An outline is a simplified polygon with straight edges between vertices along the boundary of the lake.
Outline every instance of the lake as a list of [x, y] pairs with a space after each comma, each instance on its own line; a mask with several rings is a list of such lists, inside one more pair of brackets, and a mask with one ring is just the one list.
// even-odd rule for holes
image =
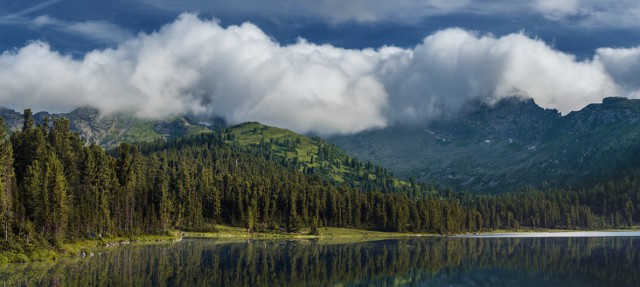
[[227, 242], [211, 239], [186, 239], [176, 243], [163, 243], [117, 247], [90, 257], [65, 259], [57, 263], [11, 264], [0, 268], [0, 283], [9, 286], [317, 286], [567, 286], [640, 286], [640, 237], [633, 236], [601, 237], [512, 237], [443, 237], [383, 240], [366, 242], [340, 243], [327, 240], [254, 240]]

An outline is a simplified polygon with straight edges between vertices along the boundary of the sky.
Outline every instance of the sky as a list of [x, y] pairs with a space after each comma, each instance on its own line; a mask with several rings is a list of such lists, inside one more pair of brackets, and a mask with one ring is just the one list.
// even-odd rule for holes
[[509, 96], [532, 98], [542, 107], [556, 109], [565, 114], [610, 96], [640, 98], [640, 17], [640, 2], [636, 0], [599, 1], [585, 0], [434, 0], [412, 1], [353, 0], [349, 1], [251, 0], [226, 1], [206, 0], [0, 0], [0, 105], [15, 109], [31, 108], [37, 111], [67, 112], [78, 106], [95, 106], [105, 113], [128, 111], [142, 117], [156, 118], [179, 113], [224, 117], [231, 123], [258, 121], [303, 133], [346, 134], [405, 123], [420, 123], [443, 116], [453, 116], [466, 101], [478, 98], [490, 103]]

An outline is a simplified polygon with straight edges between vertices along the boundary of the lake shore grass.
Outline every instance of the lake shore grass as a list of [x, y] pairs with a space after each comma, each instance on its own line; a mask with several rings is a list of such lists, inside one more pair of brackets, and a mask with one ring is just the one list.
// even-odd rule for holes
[[318, 228], [318, 235], [311, 235], [308, 228], [303, 228], [297, 232], [289, 233], [282, 231], [267, 230], [263, 231], [251, 232], [244, 228], [225, 225], [215, 225], [216, 232], [181, 232], [182, 236], [187, 237], [210, 238], [238, 238], [242, 239], [247, 238], [260, 238], [271, 239], [284, 238], [297, 239], [326, 239], [349, 238], [357, 238], [361, 237], [372, 238], [392, 238], [429, 237], [443, 237], [457, 235], [484, 234], [526, 233], [549, 233], [572, 232], [582, 232], [586, 231], [609, 232], [640, 231], [640, 225], [631, 227], [619, 228], [591, 229], [556, 229], [530, 228], [490, 230], [475, 232], [453, 233], [449, 234], [427, 233], [399, 232], [392, 232], [374, 231], [361, 229], [330, 227], [326, 227]]
[[322, 243], [339, 244], [402, 238], [436, 237], [441, 235], [433, 233], [417, 233], [395, 232], [386, 232], [347, 228], [327, 227], [318, 228], [318, 234], [310, 234], [309, 228], [303, 228], [297, 232], [289, 233], [282, 231], [266, 231], [250, 232], [245, 228], [222, 225], [216, 225], [216, 232], [184, 232], [183, 236], [187, 238], [206, 238], [215, 239], [224, 242], [229, 242], [256, 239], [272, 239], [295, 240], [317, 240]]
[[53, 262], [65, 258], [92, 256], [97, 253], [119, 246], [131, 244], [148, 244], [172, 242], [178, 241], [184, 238], [206, 238], [218, 240], [222, 243], [259, 239], [270, 240], [278, 239], [287, 240], [315, 240], [324, 244], [343, 244], [391, 239], [432, 237], [454, 237], [477, 236], [519, 234], [554, 233], [578, 233], [587, 231], [604, 232], [619, 232], [640, 231], [640, 225], [624, 228], [615, 228], [584, 230], [549, 229], [539, 229], [525, 228], [509, 230], [505, 229], [476, 232], [457, 233], [445, 235], [434, 233], [386, 232], [347, 228], [327, 227], [318, 228], [318, 234], [310, 234], [309, 228], [303, 228], [296, 232], [290, 233], [282, 231], [268, 230], [250, 232], [245, 228], [223, 225], [216, 225], [214, 232], [173, 231], [163, 235], [137, 235], [118, 237], [105, 237], [97, 239], [90, 239], [69, 243], [64, 243], [58, 248], [49, 248], [39, 247], [23, 252], [14, 252], [10, 251], [0, 252], [0, 266], [10, 263], [19, 262]]
[[23, 252], [10, 251], [0, 252], [0, 266], [4, 264], [18, 262], [56, 262], [62, 258], [92, 256], [97, 253], [114, 247], [137, 243], [148, 244], [160, 242], [175, 241], [181, 239], [181, 235], [179, 231], [174, 231], [167, 234], [159, 235], [140, 235], [124, 236], [104, 237], [96, 239], [90, 239], [67, 243], [63, 243], [59, 246], [55, 248], [38, 247], [26, 248]]

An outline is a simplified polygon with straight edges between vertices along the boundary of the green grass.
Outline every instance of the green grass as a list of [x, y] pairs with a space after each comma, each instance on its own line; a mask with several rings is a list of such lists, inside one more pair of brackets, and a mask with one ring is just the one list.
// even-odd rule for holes
[[160, 134], [155, 131], [154, 123], [147, 120], [145, 120], [138, 123], [133, 124], [129, 130], [122, 136], [122, 141], [131, 142], [151, 142], [157, 139], [167, 138], [167, 135]]
[[73, 257], [78, 256], [83, 253], [88, 256], [93, 253], [103, 251], [116, 246], [135, 243], [136, 244], [147, 244], [166, 241], [173, 241], [181, 237], [180, 232], [174, 231], [169, 234], [163, 235], [139, 235], [123, 237], [113, 237], [88, 240], [84, 240], [68, 243], [63, 243], [59, 248], [55, 249], [40, 247], [27, 248], [28, 250], [21, 252], [4, 252], [0, 253], [0, 265], [13, 262], [54, 262], [64, 258]]
[[211, 133], [212, 131], [208, 128], [203, 126], [191, 125], [187, 125], [187, 128], [183, 135], [180, 136], [190, 136], [197, 135], [205, 133]]
[[[272, 157], [285, 159], [290, 162], [297, 161], [298, 165], [297, 170], [302, 172], [306, 169], [313, 169], [314, 173], [331, 182], [340, 184], [345, 183], [357, 187], [363, 179], [376, 180], [375, 168], [374, 166], [357, 169], [349, 165], [352, 159], [345, 152], [331, 144], [317, 137], [310, 138], [285, 129], [267, 126], [254, 122], [248, 122], [227, 129], [226, 132], [233, 135], [233, 139], [226, 140], [228, 144], [237, 144], [240, 148], [251, 151], [259, 149], [261, 145], [269, 145]], [[395, 187], [410, 186], [406, 182], [393, 177]], [[366, 166], [362, 162], [360, 166]]]
[[217, 232], [185, 232], [182, 236], [196, 238], [206, 238], [219, 239], [227, 241], [233, 241], [251, 239], [316, 239], [333, 243], [351, 243], [355, 242], [396, 238], [422, 237], [425, 236], [439, 236], [436, 234], [418, 233], [382, 232], [345, 228], [327, 227], [318, 229], [319, 235], [309, 235], [309, 228], [304, 228], [295, 233], [287, 233], [275, 231], [249, 232], [244, 228], [221, 225], [216, 225]]

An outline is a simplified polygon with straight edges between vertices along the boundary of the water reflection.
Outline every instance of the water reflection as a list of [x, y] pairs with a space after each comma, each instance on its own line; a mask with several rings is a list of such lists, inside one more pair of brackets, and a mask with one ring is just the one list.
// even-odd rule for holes
[[640, 237], [616, 237], [612, 238], [429, 238], [336, 244], [319, 241], [289, 241], [257, 240], [235, 243], [223, 243], [218, 241], [201, 239], [186, 239], [179, 243], [120, 247], [90, 258], [67, 260], [54, 265], [38, 264], [11, 265], [0, 268], [0, 282], [10, 286], [217, 286], [321, 286], [342, 285], [351, 286], [370, 285], [405, 286], [640, 286], [640, 259], [637, 254], [640, 247]]

